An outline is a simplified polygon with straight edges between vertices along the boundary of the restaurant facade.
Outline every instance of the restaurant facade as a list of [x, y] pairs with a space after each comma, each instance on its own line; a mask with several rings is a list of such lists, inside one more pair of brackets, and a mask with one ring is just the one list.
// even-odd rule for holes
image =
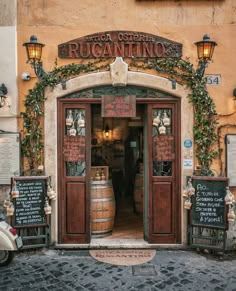
[[[50, 241], [58, 247], [133, 246], [134, 242], [142, 248], [157, 245], [181, 246], [189, 244], [189, 232], [191, 221], [190, 210], [186, 207], [188, 181], [191, 176], [213, 176], [217, 178], [230, 178], [227, 182], [233, 198], [235, 190], [234, 163], [230, 163], [234, 156], [235, 118], [234, 90], [235, 84], [233, 71], [235, 59], [234, 36], [236, 32], [235, 23], [234, 2], [229, 0], [194, 1], [110, 1], [106, 0], [98, 4], [94, 1], [35, 1], [18, 0], [8, 9], [17, 16], [12, 36], [15, 41], [16, 62], [9, 59], [17, 67], [16, 78], [17, 94], [9, 89], [11, 105], [17, 104], [17, 116], [2, 117], [3, 130], [20, 132], [21, 145], [20, 168], [22, 176], [47, 176], [47, 192], [54, 192], [44, 202], [51, 207], [47, 219], [50, 225]], [[198, 59], [197, 42], [211, 43], [215, 49], [213, 59]], [[208, 221], [213, 221], [216, 204], [203, 204], [204, 197], [198, 207]], [[234, 247], [235, 221], [225, 221], [227, 232], [227, 244], [230, 249]], [[42, 47], [42, 56], [27, 54], [25, 48]], [[10, 88], [13, 84], [1, 74], [1, 80]], [[8, 187], [5, 182], [1, 187], [1, 198]], [[231, 203], [225, 214], [234, 209]], [[1, 30], [5, 36], [9, 30]], [[219, 199], [214, 189], [215, 199]], [[3, 106], [4, 111], [11, 107]]]

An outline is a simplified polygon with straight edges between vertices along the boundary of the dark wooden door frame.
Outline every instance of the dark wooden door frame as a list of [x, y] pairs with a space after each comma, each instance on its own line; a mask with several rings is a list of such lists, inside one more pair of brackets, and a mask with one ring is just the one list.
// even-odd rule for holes
[[[70, 98], [65, 98], [63, 99], [58, 99], [58, 176], [58, 188], [59, 192], [58, 199], [58, 237], [59, 243], [63, 243], [62, 234], [63, 217], [61, 217], [61, 213], [62, 201], [60, 201], [63, 195], [62, 179], [66, 176], [63, 171], [62, 146], [63, 148], [62, 140], [63, 142], [62, 133], [63, 135], [62, 127], [65, 121], [66, 120], [59, 120], [59, 116], [65, 116], [63, 109], [66, 106], [72, 106], [77, 107], [85, 105], [89, 114], [86, 114], [86, 179], [85, 183], [86, 187], [86, 210], [87, 214], [86, 227], [88, 231], [85, 237], [81, 238], [78, 243], [90, 243], [90, 201], [89, 188], [90, 180], [89, 182], [90, 172], [90, 139], [91, 135], [90, 131], [91, 127], [91, 105], [101, 103], [101, 98], [95, 98], [91, 99], [85, 98], [74, 99]], [[152, 223], [152, 212], [150, 207], [150, 203], [152, 196], [152, 187], [150, 182], [148, 186], [148, 205], [149, 203], [148, 212], [148, 241], [151, 243], [181, 243], [181, 193], [180, 189], [181, 173], [181, 137], [181, 112], [180, 100], [176, 98], [167, 98], [163, 99], [149, 98], [135, 99], [137, 104], [151, 105], [147, 108], [152, 108], [155, 104], [158, 106], [163, 106], [174, 105], [174, 111], [176, 123], [174, 125], [173, 132], [175, 132], [177, 138], [176, 161], [174, 172], [175, 187], [177, 194], [177, 205], [175, 209], [175, 238], [168, 241], [160, 238], [158, 240], [152, 236], [150, 231]], [[148, 171], [148, 177], [149, 181], [152, 181], [152, 175], [150, 165], [152, 158], [150, 148], [151, 139], [149, 138], [148, 143], [148, 160], [149, 164]], [[150, 113], [148, 110], [147, 122], [148, 120], [148, 137], [150, 138], [151, 123]], [[166, 180], [168, 183], [168, 178]]]
[[[173, 243], [181, 243], [181, 193], [180, 189], [181, 181], [181, 107], [181, 103], [179, 99], [162, 99], [149, 103], [147, 113], [148, 119], [147, 117], [148, 126], [147, 124], [148, 132], [148, 155], [149, 163], [148, 178], [149, 182], [148, 187], [148, 239], [149, 243]], [[152, 108], [167, 108], [171, 107], [173, 111], [173, 118], [174, 122], [172, 125], [172, 131], [174, 135], [175, 141], [175, 149], [176, 157], [172, 171], [172, 177], [160, 177], [152, 175]], [[154, 212], [153, 205], [156, 197], [153, 192], [158, 190], [158, 185], [162, 184], [163, 190], [173, 187], [171, 190], [173, 194], [171, 200], [172, 206], [174, 206], [171, 219], [172, 219], [172, 233], [162, 234], [155, 234], [153, 230], [155, 229]], [[165, 203], [162, 204], [166, 207]]]
[[[90, 104], [82, 102], [78, 99], [57, 99], [58, 115], [58, 130], [57, 134], [58, 140], [57, 144], [58, 146], [57, 158], [58, 162], [58, 239], [59, 243], [90, 243], [90, 191], [89, 189], [90, 183], [89, 179], [90, 175], [90, 137], [91, 119]], [[66, 108], [85, 108], [86, 112], [85, 119], [86, 128], [85, 126], [86, 145], [85, 149], [86, 163], [86, 174], [84, 178], [83, 176], [77, 177], [71, 177], [66, 175], [65, 167], [63, 157], [63, 143], [65, 119], [65, 112]], [[84, 184], [85, 192], [85, 232], [77, 235], [71, 234], [73, 235], [66, 234], [66, 215], [65, 211], [66, 197], [66, 184], [66, 180], [72, 187], [74, 183], [79, 183]]]

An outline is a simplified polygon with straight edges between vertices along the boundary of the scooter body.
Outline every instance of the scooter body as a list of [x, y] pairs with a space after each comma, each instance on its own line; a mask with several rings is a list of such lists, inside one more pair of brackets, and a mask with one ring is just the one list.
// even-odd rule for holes
[[0, 266], [4, 266], [8, 264], [12, 261], [14, 255], [14, 251], [16, 251], [21, 248], [22, 248], [23, 244], [22, 239], [19, 235], [18, 237], [16, 230], [9, 225], [5, 220], [5, 217], [2, 215], [0, 215]]

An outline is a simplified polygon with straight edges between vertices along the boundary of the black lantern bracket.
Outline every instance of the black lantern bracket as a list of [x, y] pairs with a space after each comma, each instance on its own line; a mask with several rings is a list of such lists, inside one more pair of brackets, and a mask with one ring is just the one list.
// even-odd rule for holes
[[216, 42], [211, 40], [209, 36], [210, 35], [205, 34], [202, 40], [195, 43], [196, 47], [197, 45], [198, 61], [198, 67], [196, 71], [200, 78], [203, 78], [205, 71], [206, 68], [210, 62], [211, 62], [214, 51], [214, 49], [217, 44]]
[[41, 60], [42, 53], [42, 49], [45, 45], [41, 43], [38, 43], [37, 38], [34, 34], [30, 38], [30, 42], [27, 42], [22, 45], [26, 47], [27, 56], [28, 58], [27, 63], [29, 63], [34, 70], [35, 73], [38, 78], [41, 79], [47, 74], [43, 68], [43, 64]]

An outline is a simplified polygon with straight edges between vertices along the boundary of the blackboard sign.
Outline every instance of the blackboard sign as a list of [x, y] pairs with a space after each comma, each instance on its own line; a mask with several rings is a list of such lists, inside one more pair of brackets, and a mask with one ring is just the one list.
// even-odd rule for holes
[[224, 198], [226, 194], [226, 188], [228, 184], [228, 178], [218, 177], [210, 177], [192, 176], [192, 184], [195, 189], [195, 195], [192, 196], [192, 210], [191, 215], [192, 225], [199, 226], [218, 228], [226, 229], [226, 207]]
[[33, 176], [27, 177], [14, 177], [14, 180], [19, 191], [19, 197], [14, 199], [14, 203], [15, 211], [14, 220], [13, 222], [14, 226], [24, 226], [45, 225], [46, 223], [46, 216], [44, 210], [45, 198], [47, 194], [47, 181], [48, 177], [42, 176]]

